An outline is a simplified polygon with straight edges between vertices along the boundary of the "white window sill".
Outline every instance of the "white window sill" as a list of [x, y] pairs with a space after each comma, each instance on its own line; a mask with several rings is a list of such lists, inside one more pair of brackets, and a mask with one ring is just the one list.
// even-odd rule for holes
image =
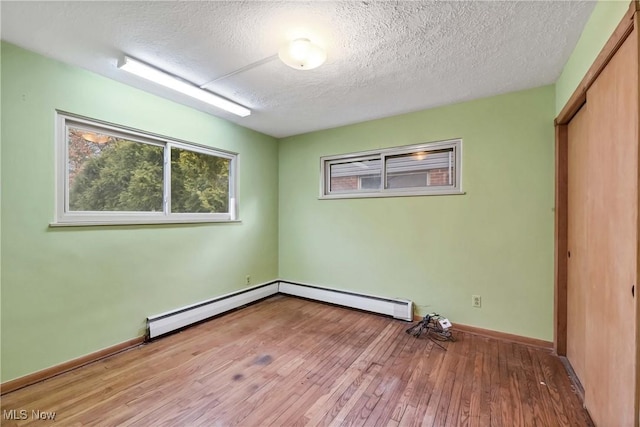
[[223, 220], [185, 219], [167, 219], [159, 221], [154, 221], [146, 220], [121, 222], [113, 221], [100, 221], [68, 222], [55, 222], [49, 223], [49, 227], [53, 228], [62, 227], [74, 227], [97, 226], [125, 226], [158, 225], [169, 225], [173, 224], [177, 225], [184, 224], [196, 224], [219, 223], [241, 223], [241, 220]]
[[465, 195], [467, 192], [455, 190], [450, 191], [430, 192], [387, 192], [365, 193], [355, 193], [335, 194], [323, 195], [318, 198], [319, 200], [336, 199], [370, 198], [400, 197], [404, 197], [411, 196], [415, 197], [420, 196], [431, 196], [454, 195]]

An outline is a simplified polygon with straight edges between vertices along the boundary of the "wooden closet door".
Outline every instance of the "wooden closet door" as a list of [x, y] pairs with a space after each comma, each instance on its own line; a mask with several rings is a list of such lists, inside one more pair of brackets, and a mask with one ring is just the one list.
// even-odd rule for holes
[[635, 413], [636, 339], [636, 306], [631, 287], [637, 283], [638, 195], [638, 53], [636, 29], [626, 40], [587, 92], [587, 110], [589, 139], [597, 151], [588, 157], [592, 160], [589, 170], [589, 202], [587, 208], [587, 243], [590, 253], [588, 264], [589, 286], [586, 308], [585, 404], [597, 426], [633, 427]]
[[587, 109], [583, 106], [568, 124], [568, 211], [567, 298], [567, 351], [566, 355], [580, 381], [584, 386], [585, 374], [586, 336], [586, 307], [588, 283], [588, 261], [587, 230], [588, 182], [590, 166], [589, 159], [589, 153], [593, 151], [589, 146]]

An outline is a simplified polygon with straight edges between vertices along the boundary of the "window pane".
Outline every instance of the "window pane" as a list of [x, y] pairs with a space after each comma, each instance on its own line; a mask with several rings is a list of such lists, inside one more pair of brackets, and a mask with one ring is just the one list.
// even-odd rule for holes
[[106, 134], [88, 131], [80, 128], [68, 127], [68, 173], [69, 207], [70, 211], [94, 211], [107, 212], [112, 211], [147, 212], [163, 211], [163, 147], [117, 138]]
[[378, 190], [380, 187], [381, 179], [380, 175], [370, 175], [366, 176], [360, 176], [360, 189], [367, 190]]
[[229, 180], [230, 160], [225, 158], [172, 147], [171, 152], [171, 212], [176, 213], [229, 213]]
[[340, 163], [335, 163], [330, 165], [330, 192], [351, 192], [359, 190], [379, 189], [381, 181], [381, 163], [380, 159], [371, 159]]
[[387, 182], [387, 188], [402, 188], [419, 187], [423, 187], [427, 186], [427, 172], [421, 173], [412, 173], [396, 174], [388, 175]]
[[386, 157], [387, 177], [386, 188], [390, 189], [438, 186], [448, 186], [453, 185], [453, 178], [454, 152], [452, 148], [451, 149], [423, 152], [418, 152]]

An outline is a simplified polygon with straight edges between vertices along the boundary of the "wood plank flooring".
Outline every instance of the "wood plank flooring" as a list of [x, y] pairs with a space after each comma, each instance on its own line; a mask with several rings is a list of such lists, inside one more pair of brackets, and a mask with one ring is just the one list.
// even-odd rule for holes
[[[415, 338], [405, 333], [408, 323], [380, 316], [290, 297], [277, 296], [153, 342], [3, 396], [1, 403], [3, 426], [44, 425], [69, 426], [255, 426], [340, 425], [393, 426], [590, 426], [590, 421], [571, 385], [567, 374], [558, 358], [542, 350], [456, 331], [457, 342], [445, 343], [446, 352], [424, 337]], [[32, 417], [34, 411], [55, 412], [55, 422], [38, 420]], [[27, 414], [26, 420], [7, 420], [12, 409], [14, 415]]]

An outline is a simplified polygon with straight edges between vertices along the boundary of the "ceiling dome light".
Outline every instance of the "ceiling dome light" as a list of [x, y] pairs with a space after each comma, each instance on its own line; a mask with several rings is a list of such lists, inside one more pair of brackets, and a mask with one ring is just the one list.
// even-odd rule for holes
[[326, 61], [327, 55], [324, 49], [305, 38], [300, 38], [290, 42], [279, 50], [278, 56], [286, 65], [299, 70], [310, 70], [318, 67]]

